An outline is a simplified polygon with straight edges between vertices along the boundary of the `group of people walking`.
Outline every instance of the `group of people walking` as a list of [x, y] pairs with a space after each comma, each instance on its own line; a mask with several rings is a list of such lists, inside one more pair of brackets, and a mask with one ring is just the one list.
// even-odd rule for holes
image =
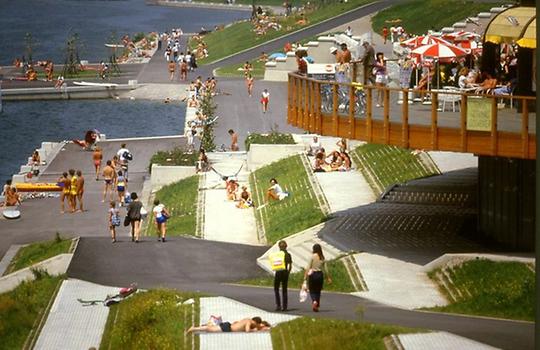
[[[61, 206], [61, 214], [65, 213], [66, 209], [65, 204], [67, 201], [69, 212], [71, 213], [80, 212], [84, 212], [83, 200], [84, 190], [84, 186], [85, 180], [81, 170], [70, 169], [68, 172], [64, 172], [57, 181], [57, 183], [62, 189], [60, 196]], [[77, 209], [77, 202], [79, 206]]]
[[[307, 286], [312, 303], [312, 310], [318, 313], [321, 303], [321, 293], [323, 288], [325, 276], [328, 283], [332, 283], [323, 252], [320, 244], [314, 244], [312, 248], [312, 254], [308, 264], [304, 270], [304, 280], [301, 287]], [[288, 307], [288, 281], [292, 268], [292, 256], [287, 250], [287, 243], [283, 240], [278, 243], [279, 251], [275, 253], [269, 254], [271, 269], [275, 272], [274, 279], [274, 291], [275, 295], [276, 311], [287, 311]], [[280, 293], [280, 286], [281, 288], [281, 296]]]

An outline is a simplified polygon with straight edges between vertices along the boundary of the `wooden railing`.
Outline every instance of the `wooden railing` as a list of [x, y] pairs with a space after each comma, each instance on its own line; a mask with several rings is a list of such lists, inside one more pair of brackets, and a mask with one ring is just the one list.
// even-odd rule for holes
[[[362, 140], [373, 143], [388, 144], [414, 149], [453, 151], [483, 155], [530, 159], [536, 159], [536, 137], [535, 133], [536, 113], [530, 111], [535, 109], [536, 98], [527, 96], [483, 95], [437, 90], [424, 91], [430, 98], [430, 106], [419, 103], [410, 104], [409, 94], [420, 94], [421, 91], [342, 83], [317, 80], [290, 72], [288, 83], [288, 102], [287, 117], [288, 123], [313, 133]], [[440, 112], [441, 100], [453, 100], [459, 112]], [[382, 106], [374, 107], [374, 100], [378, 94], [382, 94]]]

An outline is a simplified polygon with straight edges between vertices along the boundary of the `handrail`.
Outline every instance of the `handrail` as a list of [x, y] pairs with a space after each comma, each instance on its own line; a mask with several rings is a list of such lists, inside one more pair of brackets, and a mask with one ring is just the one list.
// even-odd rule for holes
[[[390, 144], [403, 147], [471, 153], [482, 155], [536, 159], [536, 137], [534, 125], [537, 119], [534, 111], [536, 98], [531, 96], [480, 94], [459, 91], [406, 89], [320, 80], [289, 72], [287, 117], [288, 123], [315, 133], [362, 140], [373, 143]], [[416, 93], [431, 96], [431, 107], [410, 104], [409, 93]], [[460, 111], [440, 114], [439, 103], [452, 103], [452, 109], [458, 104]], [[519, 106], [517, 111], [510, 109], [499, 110], [499, 102], [509, 100], [511, 105]], [[382, 108], [375, 108], [374, 100], [378, 93], [379, 99]], [[401, 107], [396, 102], [396, 93], [400, 94]], [[455, 96], [449, 102], [448, 95]], [[473, 113], [468, 109], [476, 107]], [[455, 113], [455, 120], [450, 113]]]

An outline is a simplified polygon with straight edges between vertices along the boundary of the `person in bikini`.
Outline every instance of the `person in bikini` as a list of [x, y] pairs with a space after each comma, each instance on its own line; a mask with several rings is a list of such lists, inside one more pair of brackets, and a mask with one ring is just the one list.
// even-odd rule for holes
[[120, 205], [120, 206], [124, 206], [125, 202], [125, 194], [127, 187], [127, 181], [123, 175], [123, 171], [118, 171], [118, 176], [116, 176], [115, 181], [115, 186], [118, 194], [118, 198]]
[[193, 326], [189, 328], [188, 333], [196, 331], [203, 332], [209, 332], [213, 333], [220, 332], [253, 332], [269, 330], [271, 327], [269, 323], [263, 320], [259, 317], [254, 317], [252, 318], [247, 318], [233, 322], [234, 323], [226, 322], [222, 322], [217, 325], [204, 325], [197, 327]]
[[110, 199], [112, 202], [113, 198], [112, 199], [113, 195], [112, 187], [113, 181], [115, 177], [115, 170], [112, 166], [112, 161], [108, 160], [107, 164], [103, 170], [102, 176], [103, 176], [105, 184], [104, 189], [102, 202], [105, 202], [107, 195], [107, 193], [110, 193]]
[[100, 147], [96, 147], [93, 153], [92, 159], [93, 157], [93, 162], [95, 170], [96, 180], [97, 182], [99, 179], [99, 175], [101, 167], [101, 163], [103, 158], [103, 154], [102, 151]]
[[70, 182], [68, 178], [68, 173], [64, 172], [61, 177], [57, 180], [57, 182], [62, 189], [62, 191], [60, 195], [61, 207], [61, 213], [63, 214], [65, 211], [65, 204], [66, 198], [69, 206], [70, 183]]
[[83, 212], [84, 210], [83, 205], [84, 185], [85, 180], [80, 169], [76, 172], [77, 178], [77, 185], [76, 183], [77, 191], [77, 198], [79, 202], [79, 210], [77, 211]]
[[69, 200], [71, 208], [71, 213], [77, 212], [76, 211], [77, 202], [78, 188], [77, 186], [78, 182], [78, 177], [77, 177], [74, 169], [70, 169], [69, 172], [70, 179], [69, 177], [70, 185]]
[[251, 74], [249, 74], [246, 76], [245, 83], [246, 81], [247, 90], [249, 97], [252, 97], [253, 88], [254, 84], [254, 79]]

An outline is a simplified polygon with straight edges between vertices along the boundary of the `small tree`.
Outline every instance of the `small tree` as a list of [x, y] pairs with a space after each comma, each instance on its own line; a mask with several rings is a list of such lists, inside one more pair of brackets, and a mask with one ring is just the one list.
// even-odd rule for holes
[[[215, 143], [214, 128], [216, 124], [215, 122], [209, 124], [205, 124], [201, 140], [201, 148], [208, 152], [214, 151], [216, 147]], [[200, 107], [202, 114], [206, 116], [206, 120], [212, 120], [215, 118], [215, 114], [216, 106], [213, 102], [213, 98], [210, 93], [205, 93], [202, 97]]]

